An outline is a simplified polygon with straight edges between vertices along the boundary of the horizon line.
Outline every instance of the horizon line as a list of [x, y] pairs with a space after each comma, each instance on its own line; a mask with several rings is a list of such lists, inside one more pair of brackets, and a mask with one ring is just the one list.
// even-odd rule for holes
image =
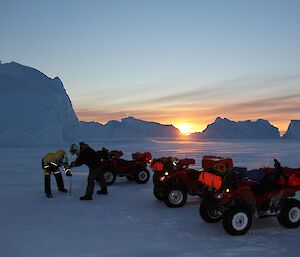
[[[137, 120], [141, 120], [141, 121], [157, 123], [163, 125], [169, 126], [173, 126], [174, 127], [180, 131], [179, 127], [175, 125], [172, 123], [163, 123], [156, 121], [151, 120], [147, 120], [140, 118], [136, 118], [138, 117], [130, 115], [117, 119], [111, 119], [107, 121], [105, 122], [107, 123], [101, 123], [100, 121], [94, 120], [89, 120], [89, 121], [78, 119], [80, 123], [81, 122], [93, 122], [98, 123], [102, 125], [105, 125], [111, 121], [115, 120], [119, 122], [122, 122], [123, 119], [129, 118], [133, 118]], [[269, 122], [273, 127], [277, 128], [280, 134], [280, 136], [282, 136], [286, 133], [288, 129], [286, 130], [281, 131], [278, 127], [272, 124], [268, 119], [260, 118], [251, 119], [239, 120], [234, 120], [224, 117], [219, 116], [214, 119], [214, 122], [210, 123], [207, 124], [205, 129], [204, 129], [201, 131], [194, 131], [189, 134], [201, 133], [209, 126], [207, 125], [213, 124], [218, 118], [225, 119], [235, 122], [235, 123], [240, 122], [250, 121], [253, 122], [260, 120], [264, 120]], [[288, 125], [290, 125], [292, 121], [296, 120], [298, 119], [291, 119]], [[79, 116], [77, 110], [74, 110], [77, 116], [78, 118]]]

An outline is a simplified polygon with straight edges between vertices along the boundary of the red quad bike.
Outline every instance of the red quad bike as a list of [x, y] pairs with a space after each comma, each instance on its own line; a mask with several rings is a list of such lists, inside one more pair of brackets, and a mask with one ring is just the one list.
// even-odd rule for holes
[[157, 200], [163, 200], [167, 206], [172, 208], [181, 207], [186, 203], [187, 198], [187, 194], [198, 195], [199, 191], [198, 191], [200, 183], [198, 179], [200, 171], [189, 168], [189, 165], [196, 164], [194, 159], [179, 159], [171, 157], [161, 157], [163, 158], [156, 159], [152, 161], [151, 166], [154, 172], [153, 179], [154, 186], [153, 193]]
[[[147, 183], [150, 177], [149, 169], [148, 171], [147, 167], [147, 163], [150, 163], [152, 159], [152, 156], [150, 152], [142, 152], [144, 153], [138, 152], [132, 154], [132, 160], [125, 160], [121, 158], [124, 152], [118, 151], [110, 151], [107, 156], [106, 160], [103, 158], [104, 175], [107, 185], [111, 185], [115, 182], [116, 176], [123, 177], [125, 176], [128, 180], [133, 181], [134, 179], [137, 183], [142, 184]], [[100, 154], [100, 150], [98, 153]]]
[[[204, 221], [211, 223], [217, 222], [222, 220], [224, 230], [231, 235], [243, 235], [250, 229], [253, 217], [277, 216], [279, 223], [286, 228], [295, 228], [300, 226], [300, 201], [292, 197], [300, 190], [300, 169], [293, 169], [285, 167], [281, 167], [280, 163], [275, 158], [275, 168], [264, 168], [257, 170], [249, 171], [245, 168], [234, 168], [229, 171], [223, 173], [212, 170], [203, 171], [199, 179], [203, 184], [203, 190], [206, 191], [205, 197], [200, 206], [200, 215]], [[254, 178], [260, 177], [259, 181]]]

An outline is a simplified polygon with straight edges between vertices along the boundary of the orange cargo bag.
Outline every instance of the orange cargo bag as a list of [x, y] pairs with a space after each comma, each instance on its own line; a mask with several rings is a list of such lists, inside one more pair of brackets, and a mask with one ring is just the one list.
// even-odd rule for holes
[[220, 176], [213, 174], [209, 172], [201, 172], [200, 176], [199, 177], [199, 181], [204, 184], [208, 186], [216, 189], [220, 189], [222, 185], [222, 178]]
[[164, 168], [164, 164], [161, 162], [157, 162], [153, 163], [152, 167], [153, 171], [162, 171]]

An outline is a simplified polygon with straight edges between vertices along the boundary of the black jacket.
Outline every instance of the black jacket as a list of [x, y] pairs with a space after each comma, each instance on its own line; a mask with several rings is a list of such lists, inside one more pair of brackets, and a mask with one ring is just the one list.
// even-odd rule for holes
[[101, 164], [100, 160], [95, 150], [94, 150], [86, 144], [81, 143], [80, 146], [80, 152], [74, 164], [76, 166], [86, 165], [90, 168], [96, 168], [100, 166]]

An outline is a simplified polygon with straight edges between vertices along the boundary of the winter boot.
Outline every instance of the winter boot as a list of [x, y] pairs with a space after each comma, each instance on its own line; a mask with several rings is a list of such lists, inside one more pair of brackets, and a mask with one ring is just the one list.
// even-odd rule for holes
[[60, 192], [67, 193], [68, 191], [68, 190], [64, 188], [60, 188], [62, 189], [59, 189]]
[[97, 194], [102, 195], [100, 194], [104, 195], [107, 195], [108, 193], [107, 188], [102, 188], [102, 189], [97, 191]]
[[90, 195], [85, 195], [81, 197], [80, 196], [80, 200], [92, 200], [92, 196]]
[[51, 193], [47, 193], [46, 196], [48, 198], [52, 198], [53, 197]]

